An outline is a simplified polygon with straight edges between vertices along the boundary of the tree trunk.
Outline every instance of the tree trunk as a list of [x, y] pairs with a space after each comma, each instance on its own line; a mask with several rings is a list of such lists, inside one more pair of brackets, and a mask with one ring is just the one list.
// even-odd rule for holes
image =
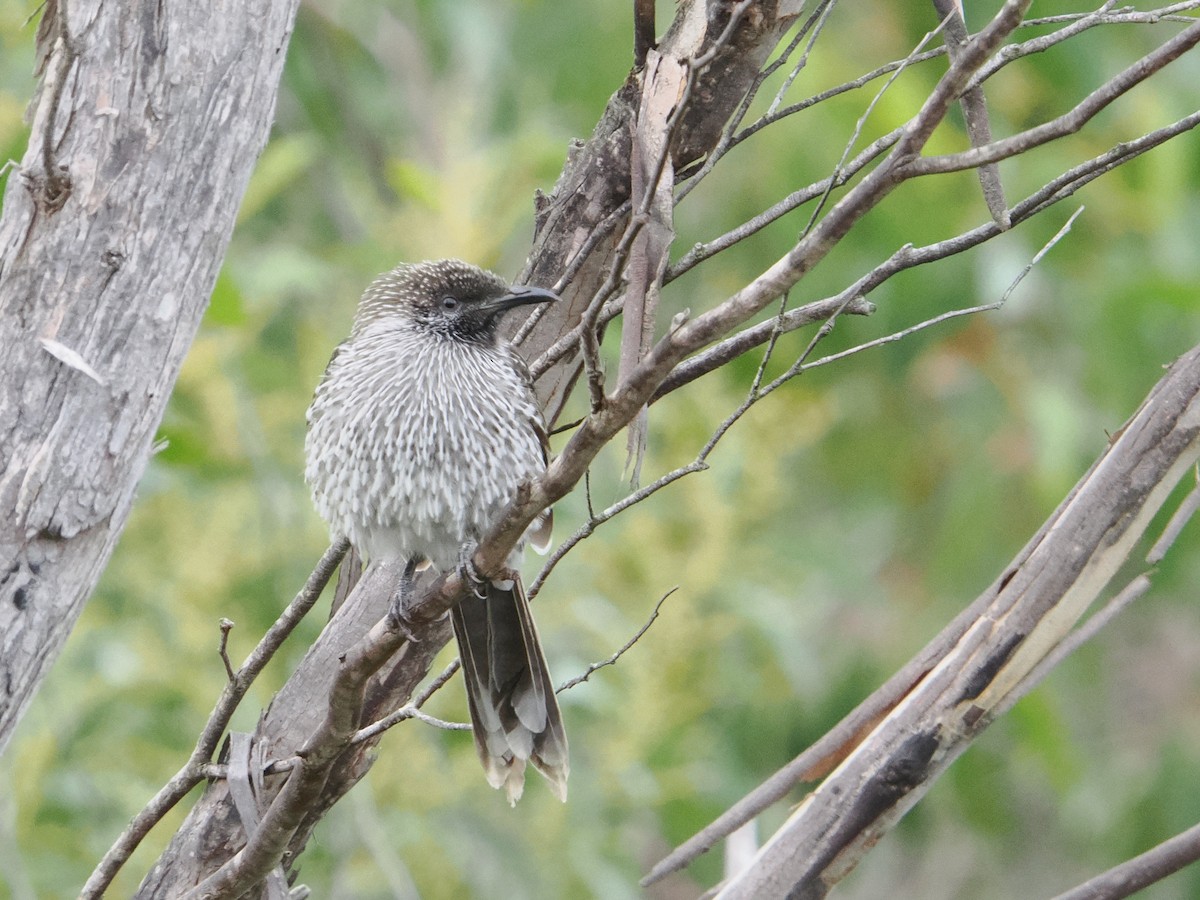
[[233, 229], [236, 211], [273, 119], [277, 89], [298, 0], [73, 2], [67, 8], [48, 0], [38, 35], [43, 81], [32, 107], [32, 135], [21, 167], [9, 175], [0, 227], [0, 587], [0, 750], [94, 590], [124, 524], [174, 381], [200, 322]]

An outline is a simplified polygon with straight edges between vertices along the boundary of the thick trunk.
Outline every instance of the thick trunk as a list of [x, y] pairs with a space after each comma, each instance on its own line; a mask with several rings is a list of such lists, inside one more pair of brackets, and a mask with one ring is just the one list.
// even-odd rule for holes
[[99, 579], [123, 526], [177, 373], [200, 322], [232, 231], [239, 202], [268, 134], [297, 0], [153, 2], [71, 2], [68, 13], [50, 0], [39, 35], [44, 81], [32, 108], [32, 136], [20, 168], [9, 174], [0, 224], [0, 531], [0, 743], [3, 747]]

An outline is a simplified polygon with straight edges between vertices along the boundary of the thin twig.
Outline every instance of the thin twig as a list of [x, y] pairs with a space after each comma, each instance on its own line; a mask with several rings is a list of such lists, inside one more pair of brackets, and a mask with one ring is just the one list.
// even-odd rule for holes
[[[1011, 63], [1030, 55], [1043, 52], [1091, 28], [1122, 24], [1156, 24], [1167, 21], [1191, 24], [1195, 18], [1172, 13], [1200, 8], [1200, 0], [1189, 0], [1155, 10], [1141, 11], [1128, 8], [1115, 12], [1110, 12], [1116, 0], [1107, 0], [1097, 11], [1027, 19], [1017, 27], [1026, 28], [1049, 24], [1067, 23], [1067, 27], [1053, 33], [1007, 46], [1002, 54], [996, 57], [981, 69], [977, 81], [983, 82]], [[861, 88], [873, 81], [896, 70], [906, 60], [896, 60], [883, 65], [854, 79], [764, 116], [733, 137], [729, 149], [777, 122], [838, 96]], [[922, 63], [947, 55], [947, 48], [943, 46], [927, 51], [912, 59], [910, 63]]]
[[1147, 554], [1146, 561], [1152, 565], [1156, 565], [1164, 558], [1166, 553], [1173, 544], [1184, 527], [1200, 507], [1200, 484], [1192, 489], [1172, 516], [1159, 539], [1155, 543]]
[[257, 676], [308, 611], [312, 608], [348, 548], [348, 542], [342, 540], [328, 548], [301, 590], [263, 637], [222, 692], [187, 762], [134, 817], [95, 868], [81, 892], [83, 900], [101, 897], [123, 865], [148, 833], [189, 791], [205, 777], [204, 770], [211, 760], [220, 739], [237, 707]]
[[1153, 848], [1117, 866], [1079, 886], [1057, 896], [1054, 900], [1115, 900], [1129, 896], [1154, 883], [1163, 879], [1200, 859], [1200, 823], [1159, 844]]
[[456, 658], [436, 677], [432, 680], [420, 694], [412, 701], [411, 705], [419, 709], [458, 672], [461, 667], [461, 661]]
[[954, 172], [1000, 161], [1077, 132], [1093, 118], [1119, 98], [1200, 43], [1200, 21], [1165, 42], [1092, 92], [1067, 113], [1010, 137], [961, 152], [913, 159], [903, 166], [906, 175], [916, 176]]
[[[368, 681], [406, 642], [406, 636], [385, 617], [346, 653], [333, 679], [325, 707], [325, 717], [297, 753], [299, 760], [265, 811], [258, 827], [241, 850], [183, 896], [188, 900], [217, 896], [239, 897], [266, 876], [279, 862], [309, 807], [310, 799], [327, 780], [332, 766], [357, 733], [356, 721]], [[427, 603], [446, 586], [456, 599], [466, 593], [459, 578], [442, 576], [421, 599]], [[419, 613], [408, 616], [416, 624]], [[427, 605], [423, 612], [433, 614]], [[451, 600], [442, 598], [447, 606]]]
[[619, 649], [605, 660], [590, 664], [583, 673], [565, 682], [556, 689], [556, 693], [561, 693], [587, 681], [593, 673], [602, 668], [614, 664], [643, 637], [658, 617], [661, 608], [666, 599], [678, 590], [677, 585], [665, 593], [658, 601], [648, 619], [630, 639]]
[[830, 177], [826, 181], [827, 185], [826, 189], [819, 199], [801, 236], [807, 236], [814, 227], [821, 212], [827, 203], [842, 170], [847, 163], [854, 146], [860, 138], [868, 119], [889, 89], [914, 60], [921, 54], [922, 48], [938, 34], [947, 23], [944, 19], [935, 30], [926, 33], [900, 65], [874, 95], [859, 118], [849, 139], [846, 143]]
[[[599, 243], [609, 235], [620, 221], [630, 213], [631, 201], [627, 200], [607, 215], [590, 233], [571, 259], [551, 289], [560, 295], [572, 281]], [[544, 304], [539, 304], [531, 315], [526, 318], [512, 338], [512, 343], [519, 345], [525, 341], [541, 319], [552, 307]], [[579, 342], [577, 337], [574, 343]]]
[[678, 468], [631, 493], [620, 501], [600, 512], [592, 514], [579, 528], [550, 554], [542, 569], [528, 589], [529, 596], [535, 596], [559, 562], [577, 545], [592, 535], [598, 526], [688, 474], [706, 469], [707, 465], [701, 461], [695, 461], [691, 464]]
[[[812, 27], [812, 34], [801, 57], [785, 78], [768, 108], [767, 116], [776, 111], [782, 103], [784, 95], [788, 92], [798, 76], [806, 67], [813, 48], [833, 10], [834, 1], [819, 4], [806, 25], [806, 29]], [[786, 54], [776, 64], [782, 64], [796, 44], [804, 35], [804, 30], [801, 30]], [[774, 67], [767, 67], [763, 72], [768, 75], [773, 71]]]
[[664, 284], [669, 283], [700, 263], [763, 229], [783, 216], [831, 190], [847, 183], [860, 171], [890, 149], [902, 137], [903, 130], [898, 128], [876, 140], [859, 154], [854, 160], [840, 168], [831, 176], [797, 190], [739, 226], [710, 241], [696, 244], [673, 265], [669, 267], [664, 278]]
[[227, 647], [230, 631], [235, 627], [235, 623], [230, 619], [222, 617], [219, 621], [220, 636], [218, 650], [219, 655], [224, 665], [228, 681], [233, 682], [235, 678], [235, 674], [233, 670]]
[[[1200, 125], [1200, 111], [1112, 149], [1067, 171], [1049, 182], [1010, 210], [1010, 220], [1014, 225], [1032, 218], [1058, 202], [1068, 198], [1091, 181], [1179, 135]], [[829, 305], [864, 296], [899, 272], [964, 252], [1002, 233], [1000, 227], [993, 221], [951, 238], [921, 248], [903, 247], [839, 294], [787, 313], [782, 323], [785, 330], [793, 330], [816, 320], [808, 315], [807, 310], [822, 310], [820, 318], [827, 318], [831, 313], [823, 312]], [[654, 401], [723, 365], [731, 359], [766, 341], [773, 327], [770, 323], [759, 323], [717, 343], [676, 367], [655, 392]], [[851, 305], [842, 311], [869, 314], [869, 307], [856, 311]]]
[[801, 60], [797, 62], [792, 75], [793, 79], [806, 64], [813, 45], [834, 5], [837, 0], [824, 0], [800, 28], [787, 47], [779, 57], [763, 69], [757, 76], [723, 130], [721, 137], [697, 170], [688, 174], [679, 188], [676, 198], [676, 203], [680, 202], [702, 182], [735, 143], [734, 137], [765, 80], [787, 61], [798, 45], [809, 33], [813, 32]]
[[1074, 221], [1085, 209], [1081, 207], [1071, 215], [1067, 221], [1018, 274], [1009, 285], [999, 300], [988, 303], [946, 312], [901, 330], [810, 362], [804, 362], [821, 335], [815, 336], [803, 353], [788, 371], [777, 377], [760, 392], [764, 396], [772, 392], [790, 380], [806, 371], [836, 362], [858, 353], [902, 340], [918, 332], [956, 318], [996, 310], [1003, 306], [1016, 288], [1045, 254], [1069, 232]]
[[406, 704], [366, 727], [359, 729], [350, 740], [350, 744], [357, 744], [374, 738], [401, 722], [415, 719], [436, 727], [446, 730], [470, 730], [472, 726], [468, 723], [451, 722], [428, 715], [417, 708], [412, 704]]

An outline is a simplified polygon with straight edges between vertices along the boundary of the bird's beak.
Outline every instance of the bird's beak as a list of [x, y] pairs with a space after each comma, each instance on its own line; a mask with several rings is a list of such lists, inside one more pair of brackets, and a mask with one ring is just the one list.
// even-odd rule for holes
[[513, 286], [509, 293], [489, 301], [483, 307], [486, 312], [496, 314], [518, 306], [558, 301], [558, 295], [551, 291], [543, 288], [528, 286]]

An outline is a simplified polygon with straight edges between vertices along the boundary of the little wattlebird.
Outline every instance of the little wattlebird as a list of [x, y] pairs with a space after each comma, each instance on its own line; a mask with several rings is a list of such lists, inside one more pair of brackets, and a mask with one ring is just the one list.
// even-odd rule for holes
[[[442, 572], [460, 566], [474, 579], [469, 553], [524, 485], [545, 472], [548, 450], [546, 430], [525, 364], [498, 332], [500, 320], [511, 308], [557, 300], [550, 290], [510, 286], [498, 276], [456, 259], [399, 266], [375, 279], [360, 299], [350, 336], [334, 352], [307, 415], [306, 476], [318, 511], [336, 539], [344, 537], [372, 563], [397, 562], [405, 567], [389, 613], [403, 624], [403, 604], [419, 565], [429, 563]], [[474, 583], [475, 592], [453, 608], [451, 618], [459, 649], [476, 747], [490, 785], [504, 788], [512, 804], [521, 796], [527, 761], [546, 776], [558, 798], [565, 800], [568, 771], [567, 743], [554, 691], [519, 574], [519, 547], [515, 548], [503, 578]], [[550, 511], [532, 524], [525, 538], [540, 550], [549, 545]]]

